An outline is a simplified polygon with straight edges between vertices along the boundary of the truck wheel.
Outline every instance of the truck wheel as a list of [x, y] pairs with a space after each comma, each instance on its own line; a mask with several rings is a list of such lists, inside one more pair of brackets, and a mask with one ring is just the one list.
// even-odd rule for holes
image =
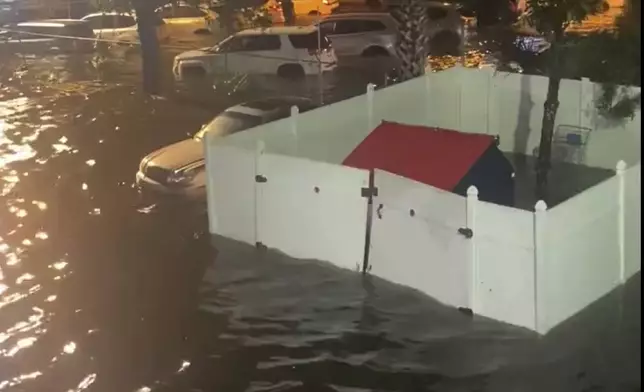
[[378, 46], [373, 46], [364, 50], [362, 54], [363, 57], [388, 57], [389, 53], [383, 48]]
[[284, 64], [279, 67], [276, 74], [280, 77], [288, 79], [292, 79], [294, 80], [304, 78], [305, 74], [303, 67], [299, 64]]

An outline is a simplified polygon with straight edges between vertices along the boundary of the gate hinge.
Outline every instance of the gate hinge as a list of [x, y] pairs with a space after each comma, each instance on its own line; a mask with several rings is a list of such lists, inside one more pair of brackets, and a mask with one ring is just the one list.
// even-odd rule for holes
[[361, 196], [367, 198], [378, 196], [378, 189], [379, 188], [371, 186], [373, 187], [365, 187], [361, 188]]
[[255, 177], [255, 181], [258, 183], [265, 183], [267, 182], [267, 178], [265, 176], [261, 175], [256, 175]]
[[471, 229], [467, 228], [459, 228], [458, 231], [458, 233], [469, 239], [473, 237], [473, 232]]

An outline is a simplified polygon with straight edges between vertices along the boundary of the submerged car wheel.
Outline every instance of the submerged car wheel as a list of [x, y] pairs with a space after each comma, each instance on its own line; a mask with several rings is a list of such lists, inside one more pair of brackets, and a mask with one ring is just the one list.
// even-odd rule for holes
[[373, 46], [364, 50], [362, 54], [363, 57], [388, 57], [389, 53], [383, 48], [378, 46]]
[[307, 14], [310, 16], [317, 16], [321, 14], [317, 11], [313, 10], [314, 11], [311, 11]]
[[284, 64], [279, 67], [277, 72], [277, 76], [289, 79], [300, 79], [304, 77], [305, 73], [303, 67], [299, 64]]

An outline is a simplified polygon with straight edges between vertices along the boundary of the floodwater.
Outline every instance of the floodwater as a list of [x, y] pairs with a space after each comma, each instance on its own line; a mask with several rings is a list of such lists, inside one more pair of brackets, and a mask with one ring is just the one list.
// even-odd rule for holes
[[[257, 255], [251, 248], [219, 239], [215, 253], [202, 213], [182, 203], [139, 194], [132, 183], [140, 158], [154, 149], [189, 136], [221, 109], [252, 96], [282, 92], [254, 88], [256, 81], [224, 84], [201, 100], [184, 99], [168, 90], [163, 97], [148, 98], [138, 92], [137, 56], [125, 56], [100, 62], [90, 58], [10, 58], [0, 71], [0, 187], [3, 204], [0, 219], [0, 391], [200, 392], [321, 391], [352, 392], [381, 391], [563, 391], [640, 391], [640, 279], [638, 274], [624, 291], [606, 299], [540, 340], [528, 331], [479, 318], [472, 319], [411, 290], [313, 261], [294, 260], [274, 253]], [[381, 76], [348, 71], [331, 82], [322, 81], [325, 102], [356, 94]], [[288, 91], [316, 92], [317, 80], [286, 87]]]

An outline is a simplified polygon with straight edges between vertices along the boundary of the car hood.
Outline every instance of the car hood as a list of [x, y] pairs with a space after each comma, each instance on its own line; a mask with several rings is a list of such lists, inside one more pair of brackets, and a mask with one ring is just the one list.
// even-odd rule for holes
[[203, 162], [204, 160], [203, 147], [201, 142], [191, 138], [170, 145], [160, 149], [150, 154], [144, 159], [145, 163], [145, 167], [150, 166], [155, 166], [174, 171], [179, 170], [196, 163]]
[[191, 59], [195, 59], [209, 56], [213, 54], [211, 48], [203, 48], [201, 49], [193, 50], [184, 52], [176, 56], [176, 59], [180, 60]]

